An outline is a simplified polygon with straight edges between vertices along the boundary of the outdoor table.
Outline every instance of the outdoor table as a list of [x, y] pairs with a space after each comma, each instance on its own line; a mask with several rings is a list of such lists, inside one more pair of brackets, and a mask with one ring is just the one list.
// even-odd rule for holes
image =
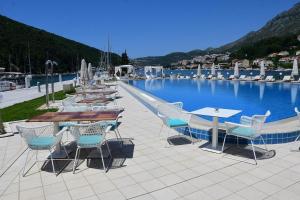
[[208, 151], [217, 153], [221, 153], [221, 148], [222, 147], [218, 146], [218, 130], [219, 118], [228, 118], [233, 116], [241, 112], [241, 110], [225, 109], [218, 109], [210, 107], [206, 107], [201, 109], [193, 111], [191, 113], [196, 115], [200, 115], [213, 117], [213, 128], [212, 139], [212, 143], [209, 143], [200, 149], [202, 149]]
[[[31, 122], [53, 122], [54, 124], [54, 132], [57, 133], [59, 132], [59, 122], [86, 121], [105, 121], [116, 120], [118, 116], [122, 111], [122, 110], [118, 111], [99, 111], [77, 112], [47, 112], [43, 114], [33, 117], [30, 119], [26, 121]], [[61, 151], [61, 147], [60, 144], [58, 144], [54, 153], [53, 152], [53, 157], [56, 158], [65, 158], [66, 156], [64, 151]]]

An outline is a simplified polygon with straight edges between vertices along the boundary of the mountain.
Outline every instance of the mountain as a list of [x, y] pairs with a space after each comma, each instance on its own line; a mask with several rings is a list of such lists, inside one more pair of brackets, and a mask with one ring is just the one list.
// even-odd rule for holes
[[175, 52], [168, 54], [164, 56], [150, 56], [146, 57], [138, 58], [134, 60], [134, 63], [139, 66], [152, 65], [159, 65], [168, 66], [172, 63], [177, 62], [180, 60], [191, 59], [196, 56], [206, 54], [206, 51], [200, 50], [192, 50], [194, 51], [186, 52]]
[[[247, 54], [251, 54], [250, 57], [266, 55], [268, 53], [279, 49], [283, 46], [285, 48], [284, 42], [287, 41], [295, 44], [296, 38], [300, 33], [300, 3], [296, 3], [291, 9], [287, 10], [276, 16], [265, 24], [262, 28], [256, 31], [251, 32], [241, 38], [237, 40], [217, 48], [209, 48], [205, 50], [201, 50], [191, 51], [186, 53], [182, 52], [178, 53], [171, 53], [164, 56], [158, 56], [138, 58], [135, 60], [141, 65], [154, 65], [159, 64], [169, 66], [172, 62], [176, 62], [183, 59], [189, 59], [195, 56], [210, 53], [238, 52], [239, 58], [242, 53]], [[295, 41], [291, 42], [291, 38], [295, 39]]]
[[292, 8], [287, 11], [285, 11], [275, 17], [268, 22], [262, 28], [257, 31], [255, 31], [251, 32], [239, 39], [235, 41], [220, 47], [214, 50], [221, 52], [228, 51], [234, 51], [242, 47], [243, 46], [255, 43], [262, 40], [275, 37], [278, 38], [290, 35], [295, 35], [300, 33], [300, 3], [296, 3]]
[[[99, 63], [101, 51], [100, 50], [89, 46], [54, 34], [49, 32], [26, 25], [0, 15], [0, 67], [5, 67], [7, 72], [11, 66], [13, 71], [27, 72], [29, 71], [28, 58], [30, 53], [32, 73], [44, 73], [44, 64], [47, 59], [55, 60], [58, 64], [57, 68], [54, 68], [55, 72], [74, 72], [79, 67], [81, 58], [85, 58], [86, 62], [91, 62], [95, 67]], [[112, 63], [116, 65], [120, 63], [121, 57], [116, 54], [112, 54]]]

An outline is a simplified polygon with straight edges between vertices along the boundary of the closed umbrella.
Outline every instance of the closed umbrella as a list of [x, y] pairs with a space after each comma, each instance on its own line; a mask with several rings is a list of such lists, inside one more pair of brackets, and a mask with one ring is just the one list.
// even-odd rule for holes
[[88, 70], [87, 68], [88, 72], [88, 80], [92, 80], [93, 78], [92, 66], [90, 62], [88, 65]]
[[239, 77], [239, 73], [238, 62], [235, 63], [234, 72], [234, 77], [237, 78]]
[[211, 75], [214, 76], [216, 75], [215, 66], [214, 62], [211, 67]]
[[80, 78], [83, 84], [85, 84], [87, 80], [88, 76], [87, 71], [87, 65], [85, 60], [83, 58], [81, 62], [81, 63]]
[[265, 76], [265, 66], [264, 61], [261, 61], [260, 64], [260, 76]]
[[292, 76], [298, 76], [299, 74], [298, 68], [298, 64], [297, 59], [294, 59], [293, 63]]
[[201, 65], [199, 63], [197, 71], [197, 76], [200, 77], [201, 77]]

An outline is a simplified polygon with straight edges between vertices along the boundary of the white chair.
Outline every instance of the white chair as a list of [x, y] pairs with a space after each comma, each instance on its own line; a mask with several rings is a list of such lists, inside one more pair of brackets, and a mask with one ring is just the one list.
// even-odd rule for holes
[[260, 75], [256, 75], [252, 80], [254, 81], [258, 81], [261, 80], [261, 76]]
[[183, 128], [188, 129], [191, 141], [194, 143], [193, 140], [192, 135], [189, 124], [191, 118], [191, 114], [186, 113], [182, 110], [183, 104], [182, 102], [176, 102], [172, 103], [166, 103], [160, 104], [157, 108], [157, 116], [163, 121], [159, 134], [160, 136], [164, 126], [168, 127], [169, 129], [167, 136], [167, 140], [168, 138], [170, 133], [170, 129], [172, 129]]
[[80, 150], [83, 149], [97, 148], [99, 150], [105, 174], [107, 172], [107, 168], [106, 168], [103, 155], [102, 148], [103, 145], [106, 144], [108, 151], [109, 155], [111, 156], [110, 148], [106, 139], [106, 134], [111, 128], [111, 126], [106, 123], [100, 122], [95, 122], [97, 123], [83, 124], [75, 124], [71, 126], [71, 132], [75, 139], [77, 144], [77, 146], [74, 163], [73, 168], [73, 172], [74, 174], [77, 166], [77, 161], [80, 154]]
[[[55, 129], [53, 125], [49, 125], [34, 127], [29, 127], [21, 126], [17, 125], [16, 127], [19, 132], [21, 136], [25, 141], [27, 145], [29, 150], [28, 151], [25, 160], [22, 174], [23, 178], [29, 170], [33, 167], [33, 165], [40, 161], [39, 159], [38, 161], [38, 151], [45, 150], [49, 151], [50, 153], [50, 159], [52, 166], [53, 173], [55, 174], [56, 170], [55, 169], [54, 160], [52, 154], [55, 150], [56, 145], [61, 142], [61, 141], [63, 134], [66, 130], [67, 129], [63, 129], [57, 133], [55, 133]], [[29, 169], [26, 173], [25, 171], [26, 165], [28, 159], [29, 153], [32, 151], [36, 151], [36, 155], [35, 157], [36, 161], [34, 163]], [[68, 154], [65, 148], [65, 146], [62, 146], [67, 156], [68, 156]], [[48, 158], [44, 160], [43, 161], [49, 160]]]
[[238, 138], [243, 138], [249, 140], [250, 140], [254, 157], [255, 162], [257, 165], [257, 162], [255, 150], [254, 146], [253, 141], [254, 140], [259, 137], [263, 142], [265, 146], [265, 149], [268, 150], [265, 142], [261, 134], [261, 130], [268, 116], [270, 116], [271, 112], [267, 111], [264, 115], [253, 115], [252, 117], [244, 116], [241, 117], [240, 124], [236, 123], [229, 122], [225, 122], [226, 129], [226, 133], [224, 139], [222, 147], [222, 152], [223, 152], [226, 139], [227, 135], [235, 136], [237, 137], [237, 141], [238, 143]]
[[246, 80], [246, 75], [241, 75], [239, 78], [239, 80]]

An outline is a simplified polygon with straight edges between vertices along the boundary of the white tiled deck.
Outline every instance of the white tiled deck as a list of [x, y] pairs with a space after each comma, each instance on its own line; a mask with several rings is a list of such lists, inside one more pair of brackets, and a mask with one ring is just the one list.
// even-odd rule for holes
[[[86, 164], [81, 164], [78, 171], [75, 175], [70, 172], [63, 172], [59, 176], [46, 172], [39, 172], [38, 168], [34, 167], [25, 178], [16, 173], [21, 168], [22, 155], [9, 171], [0, 178], [0, 189], [1, 199], [7, 199], [11, 200], [18, 199], [82, 199], [89, 200], [98, 199], [102, 200], [107, 199], [115, 200], [120, 199], [160, 199], [164, 200], [179, 199], [200, 200], [221, 199], [257, 199], [299, 199], [300, 191], [300, 152], [290, 152], [291, 144], [271, 145], [267, 147], [276, 150], [276, 156], [266, 160], [259, 160], [259, 166], [253, 165], [253, 160], [226, 154], [222, 155], [202, 151], [198, 146], [204, 142], [199, 142], [193, 145], [190, 144], [165, 148], [166, 141], [158, 137], [161, 121], [149, 110], [121, 88], [120, 93], [123, 98], [119, 99], [119, 104], [127, 108], [123, 114], [122, 123], [120, 127], [120, 132], [123, 137], [134, 138], [133, 143], [135, 144], [134, 155], [133, 159], [127, 159], [122, 168], [110, 169], [105, 175], [101, 169], [87, 168]], [[0, 146], [4, 146], [1, 138]], [[41, 154], [41, 158], [47, 156]], [[16, 141], [19, 136], [15, 135]]]

